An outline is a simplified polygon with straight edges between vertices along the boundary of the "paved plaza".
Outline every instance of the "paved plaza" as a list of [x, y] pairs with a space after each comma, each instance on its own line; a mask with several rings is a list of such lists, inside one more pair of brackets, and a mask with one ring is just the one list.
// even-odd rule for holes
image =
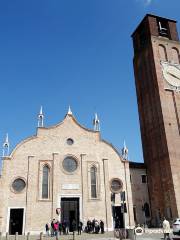
[[[58, 239], [61, 240], [96, 240], [94, 239], [101, 240], [116, 240], [120, 238], [114, 238], [114, 232], [107, 232], [103, 234], [93, 234], [83, 233], [80, 235], [79, 236], [76, 232], [74, 237], [73, 238], [73, 234], [65, 235], [60, 235]], [[152, 230], [148, 229], [148, 231], [140, 236], [134, 236], [134, 240], [163, 240], [163, 234], [161, 231], [163, 230]], [[18, 236], [16, 239], [15, 236], [10, 235], [12, 236], [8, 236], [8, 240], [27, 240], [27, 236], [22, 236], [24, 235]], [[40, 235], [36, 236], [33, 235], [29, 237], [29, 240], [40, 240]], [[171, 240], [180, 240], [180, 236], [174, 236], [171, 232], [170, 236]], [[45, 234], [42, 239], [43, 240], [56, 240], [56, 237], [47, 237]], [[1, 239], [0, 240], [6, 240], [6, 237], [1, 237]], [[133, 238], [126, 238], [126, 240], [128, 239], [129, 240]], [[120, 240], [122, 240], [121, 238]]]

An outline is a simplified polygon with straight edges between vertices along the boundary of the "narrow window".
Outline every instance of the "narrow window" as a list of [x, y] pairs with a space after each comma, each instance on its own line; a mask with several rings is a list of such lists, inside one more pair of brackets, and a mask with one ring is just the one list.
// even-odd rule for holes
[[147, 183], [147, 175], [143, 174], [142, 176], [141, 174], [141, 182], [143, 183]]
[[180, 60], [179, 62], [179, 52], [176, 48], [172, 48], [172, 53], [173, 63], [179, 64]]
[[97, 198], [97, 171], [96, 167], [91, 167], [90, 171], [91, 175], [91, 197], [93, 198]]
[[165, 47], [164, 45], [160, 44], [159, 46], [159, 50], [160, 58], [162, 61], [168, 61], [166, 48]]
[[48, 199], [49, 197], [49, 168], [48, 166], [44, 166], [43, 168], [43, 172], [42, 185], [42, 198], [44, 199]]
[[136, 206], [133, 206], [133, 207], [134, 218], [135, 224], [137, 220], [136, 211]]
[[144, 205], [145, 216], [148, 217], [150, 217], [150, 211], [149, 204], [146, 202]]

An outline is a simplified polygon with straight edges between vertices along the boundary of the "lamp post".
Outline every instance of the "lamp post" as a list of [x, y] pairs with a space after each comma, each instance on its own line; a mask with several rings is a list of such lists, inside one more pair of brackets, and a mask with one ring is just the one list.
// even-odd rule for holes
[[115, 204], [115, 193], [111, 193], [111, 203], [112, 213], [113, 219], [113, 223], [114, 229], [116, 227], [115, 214], [115, 208], [114, 210]]
[[127, 213], [126, 205], [125, 201], [126, 201], [125, 191], [122, 191], [120, 196], [121, 196], [122, 205], [120, 206], [122, 206], [122, 210], [121, 210], [123, 214], [124, 229], [124, 237], [126, 240], [126, 228], [125, 215], [126, 211]]
[[[128, 148], [127, 148], [124, 140], [124, 145], [122, 149], [122, 157], [124, 161], [124, 170], [125, 174], [126, 190], [127, 195], [128, 211], [128, 215], [129, 213], [129, 209], [128, 196], [127, 185], [126, 172], [125, 161], [129, 160], [128, 159]], [[126, 199], [125, 192], [126, 191], [121, 192], [121, 201], [123, 202], [122, 207], [123, 205], [123, 213], [124, 229], [124, 237], [126, 240], [126, 226], [125, 217], [125, 213], [127, 213], [126, 202], [125, 204]]]

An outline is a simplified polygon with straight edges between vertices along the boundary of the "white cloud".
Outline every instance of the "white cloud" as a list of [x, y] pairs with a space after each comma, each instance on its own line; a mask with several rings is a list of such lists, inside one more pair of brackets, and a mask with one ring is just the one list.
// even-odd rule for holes
[[153, 0], [137, 0], [137, 1], [142, 3], [146, 6], [147, 6], [151, 4]]
[[152, 0], [145, 0], [145, 4], [148, 5], [150, 5], [152, 2]]

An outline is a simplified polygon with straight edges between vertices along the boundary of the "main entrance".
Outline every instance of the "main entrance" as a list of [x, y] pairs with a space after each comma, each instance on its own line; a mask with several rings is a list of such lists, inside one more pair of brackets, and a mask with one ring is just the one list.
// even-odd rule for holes
[[115, 226], [113, 227], [118, 228], [124, 228], [124, 222], [123, 215], [122, 211], [121, 206], [113, 206], [112, 208], [114, 223]]
[[79, 198], [67, 198], [63, 197], [65, 198], [61, 198], [61, 221], [64, 222], [68, 223], [69, 227], [69, 231], [73, 231], [73, 230], [72, 223], [74, 219], [76, 224], [76, 228], [77, 230], [77, 225], [79, 221]]
[[23, 217], [24, 209], [22, 208], [18, 208], [20, 209], [10, 209], [9, 227], [9, 234], [14, 236], [17, 231], [19, 235], [22, 235], [23, 227]]

